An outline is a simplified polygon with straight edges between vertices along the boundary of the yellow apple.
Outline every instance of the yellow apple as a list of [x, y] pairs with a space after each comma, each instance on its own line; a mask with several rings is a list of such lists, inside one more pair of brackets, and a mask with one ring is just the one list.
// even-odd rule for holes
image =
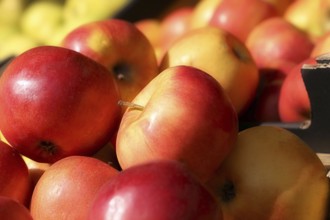
[[20, 23], [23, 33], [31, 37], [37, 41], [41, 43], [45, 43], [47, 39], [54, 35], [57, 28], [62, 22], [63, 5], [58, 2], [54, 1], [34, 1], [25, 9], [21, 19]]
[[114, 16], [116, 12], [117, 12], [128, 4], [130, 2], [127, 0], [110, 0], [112, 1], [106, 0], [67, 0], [64, 4], [64, 18], [65, 22], [73, 22], [75, 23], [80, 22], [80, 24], [108, 18]]
[[330, 17], [328, 12], [330, 8], [330, 5], [323, 0], [297, 0], [290, 4], [284, 13], [284, 18], [302, 30], [308, 33], [311, 37], [315, 38], [321, 36], [330, 30]]
[[217, 193], [223, 213], [224, 220], [246, 219], [247, 220], [282, 220], [286, 219], [295, 220], [324, 220], [326, 213], [329, 189], [329, 181], [326, 175], [326, 170], [323, 164], [315, 152], [297, 136], [285, 129], [271, 126], [257, 126], [246, 129], [240, 132], [234, 149], [208, 183], [208, 186]]
[[222, 0], [200, 0], [196, 5], [191, 16], [190, 21], [190, 28], [193, 29], [203, 27], [208, 25], [212, 17], [215, 10]]
[[5, 25], [17, 26], [18, 23], [21, 18], [21, 15], [27, 3], [27, 0], [1, 0], [0, 3], [0, 26]]
[[223, 87], [229, 96], [238, 114], [242, 113], [246, 109], [250, 102], [254, 97], [259, 81], [259, 74], [258, 69], [250, 53], [245, 45], [230, 33], [215, 27], [208, 26], [197, 29], [190, 30], [179, 39], [173, 43], [164, 56], [161, 62], [160, 67], [161, 70], [171, 66], [186, 65], [201, 69], [215, 78]]
[[22, 33], [18, 32], [12, 35], [5, 40], [0, 42], [0, 49], [1, 47], [0, 54], [0, 60], [6, 58], [10, 56], [14, 56], [18, 55], [23, 52], [39, 45], [34, 39]]

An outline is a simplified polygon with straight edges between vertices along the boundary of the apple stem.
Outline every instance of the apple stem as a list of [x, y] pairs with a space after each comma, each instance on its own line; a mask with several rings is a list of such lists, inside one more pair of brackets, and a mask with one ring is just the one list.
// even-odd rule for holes
[[139, 105], [132, 102], [125, 101], [119, 100], [118, 103], [118, 105], [123, 106], [130, 108], [131, 108], [135, 109], [140, 110], [142, 111], [144, 108], [144, 106]]

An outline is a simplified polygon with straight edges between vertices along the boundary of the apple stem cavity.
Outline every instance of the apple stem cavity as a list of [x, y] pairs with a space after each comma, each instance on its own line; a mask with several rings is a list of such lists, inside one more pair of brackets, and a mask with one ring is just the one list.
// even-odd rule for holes
[[235, 198], [236, 194], [236, 190], [234, 185], [233, 182], [229, 181], [226, 181], [221, 190], [220, 194], [221, 200], [225, 202], [229, 202]]
[[134, 109], [141, 110], [141, 112], [144, 108], [145, 107], [138, 104], [136, 104], [132, 102], [125, 101], [119, 100], [118, 103], [118, 105], [123, 106]]
[[56, 151], [57, 147], [56, 146], [53, 142], [49, 141], [41, 141], [39, 144], [39, 145], [42, 150], [47, 152], [48, 154], [53, 155], [57, 152]]

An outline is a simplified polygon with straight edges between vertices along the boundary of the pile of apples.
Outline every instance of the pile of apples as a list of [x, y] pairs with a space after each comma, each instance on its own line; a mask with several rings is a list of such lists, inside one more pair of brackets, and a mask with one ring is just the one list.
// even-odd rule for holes
[[109, 1], [101, 0], [0, 0], [0, 60], [10, 56], [14, 56], [31, 48], [46, 44], [57, 45], [62, 38], [64, 36], [73, 29], [81, 24], [114, 16], [117, 12], [123, 9], [129, 2], [128, 0], [113, 0]]
[[[0, 81], [0, 219], [44, 220], [53, 219], [96, 219], [159, 220], [240, 219], [323, 220], [328, 214], [329, 184], [326, 168], [317, 154], [299, 137], [284, 128], [272, 126], [255, 126], [239, 130], [240, 121], [300, 121], [309, 119], [310, 111], [309, 101], [300, 74], [301, 64], [315, 62], [315, 57], [324, 53], [327, 27], [322, 20], [307, 19], [299, 26], [293, 16], [299, 5], [319, 3], [323, 8], [327, 1], [305, 0], [202, 0], [192, 5], [176, 8], [161, 18], [149, 18], [133, 23], [118, 19], [103, 19], [79, 25], [63, 37], [59, 45], [36, 46], [16, 56], [4, 69]], [[306, 20], [317, 22], [308, 25]]]

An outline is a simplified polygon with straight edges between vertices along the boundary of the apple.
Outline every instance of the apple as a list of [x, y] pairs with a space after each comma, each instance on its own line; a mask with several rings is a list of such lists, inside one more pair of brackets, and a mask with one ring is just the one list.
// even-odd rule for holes
[[237, 113], [240, 114], [245, 111], [254, 97], [259, 81], [259, 71], [250, 53], [245, 44], [228, 32], [215, 27], [208, 26], [189, 31], [173, 44], [166, 53], [161, 62], [160, 69], [163, 70], [169, 67], [180, 65], [186, 65], [201, 69], [216, 79], [221, 85], [229, 96], [234, 106]]
[[101, 188], [97, 193], [92, 203], [88, 219], [92, 220], [97, 219], [113, 219], [130, 220], [134, 219], [155, 220], [153, 219], [164, 220], [176, 219], [185, 220], [192, 219], [197, 220], [201, 219], [216, 220], [222, 219], [220, 210], [215, 198], [196, 178], [184, 164], [177, 161], [169, 160], [155, 160], [126, 169], [106, 183]]
[[259, 68], [278, 68], [278, 64], [282, 62], [287, 62], [293, 64], [291, 65], [297, 64], [309, 57], [314, 45], [313, 41], [309, 37], [306, 33], [300, 30], [287, 21], [282, 17], [276, 17], [274, 18], [266, 19], [255, 27], [251, 32], [248, 37], [246, 44], [251, 53]]
[[279, 100], [279, 114], [281, 121], [286, 122], [300, 122], [311, 119], [311, 108], [309, 98], [302, 76], [301, 69], [304, 64], [316, 64], [315, 58], [310, 57], [295, 66], [284, 80], [280, 93]]
[[79, 53], [69, 49], [51, 46], [40, 46], [27, 51], [10, 62], [0, 79], [0, 130], [10, 144], [22, 154], [38, 162], [52, 163], [64, 157], [71, 155], [91, 155], [107, 143], [115, 132], [119, 123], [121, 110], [118, 104], [119, 96], [117, 88], [110, 72], [100, 64]]
[[61, 219], [86, 219], [90, 205], [95, 195], [102, 185], [118, 174], [119, 171], [107, 164], [95, 158], [84, 156], [69, 156], [58, 161], [53, 164], [46, 170], [37, 183], [33, 192], [32, 196], [30, 209], [32, 217], [36, 220]]
[[171, 11], [164, 17], [163, 17], [161, 21], [160, 34], [160, 44], [163, 51], [166, 51], [170, 46], [173, 42], [189, 30], [190, 20], [190, 18], [194, 8], [191, 6], [182, 6]]
[[327, 53], [330, 53], [330, 31], [323, 35], [316, 41], [315, 42], [313, 50], [311, 52], [310, 57], [317, 57]]
[[20, 26], [23, 33], [31, 37], [41, 44], [45, 44], [47, 41], [47, 39], [54, 35], [56, 30], [62, 23], [63, 4], [57, 1], [32, 1], [23, 12], [21, 16], [20, 22]]
[[317, 38], [323, 35], [330, 30], [330, 18], [328, 12], [330, 6], [327, 0], [314, 0], [310, 1], [302, 0], [295, 0], [289, 5], [284, 14], [283, 17], [292, 24], [304, 31], [312, 38]]
[[19, 153], [15, 149], [11, 147], [7, 144], [1, 141], [0, 142], [0, 163], [1, 167], [0, 172], [0, 196], [8, 197], [24, 205], [27, 205], [29, 199], [30, 187], [30, 181], [29, 176], [28, 169], [24, 161]]
[[154, 47], [158, 47], [160, 43], [160, 38], [161, 20], [157, 18], [146, 18], [137, 21], [133, 23], [147, 38]]
[[279, 15], [282, 16], [283, 16], [286, 11], [291, 4], [297, 0], [262, 0], [265, 1], [273, 5], [278, 12]]
[[36, 40], [24, 34], [19, 31], [12, 33], [0, 42], [0, 48], [1, 46], [0, 55], [0, 60], [4, 60], [8, 58], [8, 57], [15, 56], [19, 55], [24, 52], [40, 45]]
[[327, 205], [329, 189], [329, 181], [326, 175], [326, 169], [317, 155], [310, 147], [297, 136], [284, 128], [269, 126], [256, 126], [245, 129], [240, 132], [234, 149], [219, 168], [212, 178], [207, 184], [212, 191], [216, 193], [223, 212], [223, 219], [251, 219], [255, 220], [274, 219], [297, 219], [301, 220], [320, 219], [324, 219]]
[[157, 60], [158, 64], [159, 63], [162, 57], [163, 53], [163, 49], [160, 43], [161, 33], [161, 20], [157, 18], [144, 18], [146, 19], [137, 20], [134, 24], [147, 38], [150, 42], [153, 47]]
[[131, 101], [142, 88], [152, 79], [158, 74], [158, 62], [152, 45], [145, 35], [132, 23], [119, 19], [110, 19], [93, 22], [83, 25], [76, 28], [66, 35], [62, 42], [62, 46], [79, 52], [102, 64], [114, 74], [115, 80], [120, 92], [120, 99], [127, 101]]
[[210, 18], [209, 24], [225, 30], [231, 33], [244, 43], [252, 29], [256, 26], [261, 22], [266, 19], [273, 17], [278, 16], [276, 9], [270, 4], [264, 1], [258, 0], [221, 0], [221, 2], [216, 8], [211, 19]]
[[130, 3], [128, 0], [114, 0], [110, 1], [106, 0], [66, 0], [63, 6], [63, 15], [64, 23], [69, 23], [67, 24], [73, 23], [79, 25], [95, 21], [106, 19], [114, 16], [118, 12]]
[[222, 0], [202, 0], [197, 2], [190, 17], [190, 22], [189, 27], [190, 29], [194, 29], [207, 26], [209, 25], [209, 22], [212, 17], [214, 12], [218, 5], [219, 4], [220, 4]]
[[127, 104], [129, 107], [124, 114], [118, 132], [116, 142], [116, 151], [119, 163], [123, 169], [151, 160], [158, 159], [172, 159], [181, 161], [185, 163], [201, 181], [205, 181], [214, 171], [231, 150], [236, 138], [238, 131], [238, 122], [237, 115], [233, 106], [224, 90], [216, 80], [208, 74], [196, 68], [188, 66], [177, 66], [164, 70], [145, 87], [135, 98], [132, 102]]
[[26, 0], [1, 0], [0, 3], [0, 26], [6, 25], [13, 26], [17, 26], [21, 17], [22, 13], [24, 10], [28, 1]]
[[23, 205], [15, 200], [5, 196], [0, 196], [0, 218], [4, 220], [33, 220], [28, 208]]

